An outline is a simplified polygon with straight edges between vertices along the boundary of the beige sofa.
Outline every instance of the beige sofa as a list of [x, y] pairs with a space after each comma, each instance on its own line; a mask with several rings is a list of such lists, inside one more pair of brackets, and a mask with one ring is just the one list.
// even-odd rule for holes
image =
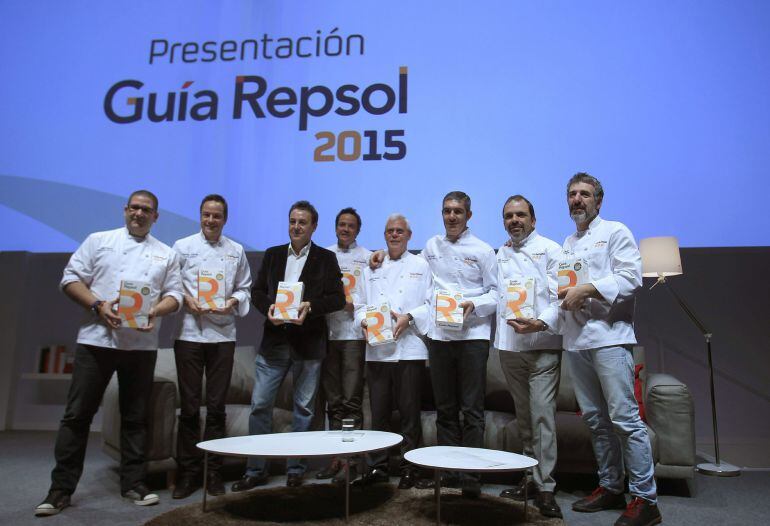
[[[668, 374], [646, 374], [643, 368], [641, 377], [647, 416], [647, 424], [652, 445], [656, 477], [688, 479], [693, 477], [695, 460], [694, 415], [693, 401], [686, 386]], [[153, 391], [150, 406], [147, 450], [148, 472], [166, 471], [173, 479], [179, 397], [172, 349], [161, 349], [158, 353]], [[568, 369], [564, 361], [557, 403], [558, 472], [595, 472], [596, 468], [588, 429], [580, 418]], [[521, 446], [514, 415], [514, 406], [501, 371], [498, 352], [494, 348], [490, 352], [486, 393], [486, 416], [485, 447], [520, 452]], [[237, 347], [232, 378], [227, 400], [227, 436], [248, 435], [248, 421], [254, 377], [254, 347]], [[120, 422], [116, 381], [114, 377], [106, 391], [103, 403], [102, 433], [104, 452], [119, 460], [119, 432]], [[279, 432], [289, 431], [291, 426], [291, 391], [289, 375], [279, 391], [274, 411], [274, 431]], [[436, 445], [435, 411], [431, 411], [430, 388], [426, 384], [423, 417], [423, 438], [425, 445]], [[639, 347], [634, 350], [637, 363], [644, 363], [644, 350]], [[320, 428], [324, 422], [320, 416], [314, 423], [314, 428]], [[368, 402], [365, 402], [365, 426], [368, 422]], [[202, 420], [206, 409], [202, 408]]]

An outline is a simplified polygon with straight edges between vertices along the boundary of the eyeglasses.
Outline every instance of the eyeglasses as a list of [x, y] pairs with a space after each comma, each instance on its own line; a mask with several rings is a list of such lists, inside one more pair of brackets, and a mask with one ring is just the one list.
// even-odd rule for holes
[[140, 211], [144, 212], [146, 214], [150, 214], [156, 211], [155, 210], [154, 208], [135, 204], [131, 204], [126, 207], [133, 212], [137, 212]]

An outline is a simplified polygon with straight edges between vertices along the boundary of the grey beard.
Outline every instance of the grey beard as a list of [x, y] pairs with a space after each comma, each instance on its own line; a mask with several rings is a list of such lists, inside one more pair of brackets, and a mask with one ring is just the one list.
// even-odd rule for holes
[[587, 218], [587, 214], [585, 210], [578, 210], [573, 212], [572, 213], [571, 211], [570, 216], [575, 223], [584, 223]]

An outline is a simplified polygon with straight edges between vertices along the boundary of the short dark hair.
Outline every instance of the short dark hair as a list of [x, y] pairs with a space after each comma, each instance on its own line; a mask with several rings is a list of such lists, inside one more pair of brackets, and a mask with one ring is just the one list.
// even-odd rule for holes
[[572, 185], [578, 183], [584, 183], [591, 184], [594, 188], [594, 196], [597, 201], [602, 202], [604, 193], [601, 182], [596, 178], [585, 172], [579, 172], [571, 177], [567, 185], [567, 194], [569, 194], [569, 190]]
[[132, 192], [128, 198], [127, 207], [133, 197], [138, 196], [146, 197], [152, 200], [155, 211], [158, 211], [159, 202], [157, 196], [151, 192], [143, 189]]
[[224, 213], [224, 219], [227, 220], [228, 214], [228, 206], [226, 201], [224, 197], [218, 194], [209, 194], [203, 198], [200, 205], [199, 212], [202, 212], [203, 207], [206, 202], [212, 201], [217, 202], [222, 204]]
[[318, 222], [318, 213], [314, 206], [310, 202], [306, 200], [301, 200], [294, 203], [291, 207], [289, 211], [289, 217], [292, 211], [296, 209], [301, 210], [307, 211], [311, 214], [311, 218], [312, 224], [316, 225]]
[[533, 220], [536, 220], [535, 212], [534, 208], [531, 202], [525, 197], [521, 195], [518, 194], [511, 196], [505, 201], [503, 211], [506, 205], [512, 201], [522, 201], [528, 204], [529, 212]]
[[465, 193], [461, 191], [451, 191], [447, 193], [442, 201], [442, 204], [448, 200], [456, 200], [462, 202], [466, 210], [466, 212], [470, 212], [471, 208], [471, 198]]
[[357, 232], [360, 232], [362, 224], [361, 218], [355, 208], [351, 207], [346, 207], [339, 211], [335, 219], [335, 229], [338, 224], [341, 215], [345, 214], [349, 214], [355, 216], [356, 220], [357, 220], [358, 224]]

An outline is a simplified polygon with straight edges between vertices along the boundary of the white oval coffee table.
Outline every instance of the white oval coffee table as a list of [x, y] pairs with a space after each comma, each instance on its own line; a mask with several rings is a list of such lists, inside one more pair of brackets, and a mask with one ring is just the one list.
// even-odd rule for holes
[[[206, 511], [208, 453], [212, 453], [227, 456], [238, 456], [242, 457], [257, 456], [272, 458], [303, 457], [341, 457], [348, 463], [351, 457], [362, 454], [387, 449], [400, 443], [404, 440], [401, 435], [387, 432], [367, 430], [351, 431], [348, 437], [352, 436], [353, 441], [343, 441], [343, 431], [319, 431], [278, 433], [233, 437], [199, 442], [196, 446], [204, 451], [203, 504], [203, 511]], [[349, 469], [346, 469], [345, 500], [345, 520], [349, 515]]]
[[405, 454], [405, 459], [414, 464], [424, 467], [435, 469], [436, 524], [440, 524], [440, 474], [442, 470], [453, 471], [480, 472], [501, 472], [524, 471], [525, 483], [524, 520], [527, 521], [527, 497], [526, 493], [527, 483], [527, 470], [537, 465], [539, 461], [523, 455], [497, 450], [451, 446], [433, 446], [411, 450]]

